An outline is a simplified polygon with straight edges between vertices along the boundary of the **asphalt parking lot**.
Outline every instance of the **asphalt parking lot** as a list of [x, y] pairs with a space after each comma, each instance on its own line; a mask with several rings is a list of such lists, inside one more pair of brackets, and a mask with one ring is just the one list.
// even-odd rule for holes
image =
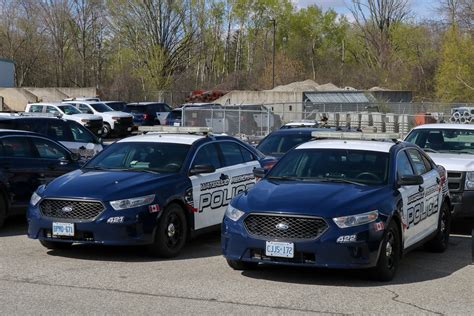
[[[367, 282], [364, 271], [347, 271], [264, 267], [255, 271], [239, 272], [231, 270], [220, 253], [218, 233], [204, 235], [192, 241], [178, 258], [167, 260], [159, 260], [144, 256], [140, 248], [75, 246], [69, 250], [56, 251], [46, 250], [37, 241], [25, 238], [26, 225], [23, 218], [13, 218], [0, 232], [0, 310], [4, 315], [17, 314], [193, 314], [298, 314], [303, 313], [340, 314], [472, 314], [474, 310], [474, 268], [471, 251], [472, 239], [470, 235], [453, 235], [447, 253], [435, 254], [420, 250], [412, 252], [406, 256], [395, 279], [389, 283]], [[461, 233], [469, 232], [465, 223]]]

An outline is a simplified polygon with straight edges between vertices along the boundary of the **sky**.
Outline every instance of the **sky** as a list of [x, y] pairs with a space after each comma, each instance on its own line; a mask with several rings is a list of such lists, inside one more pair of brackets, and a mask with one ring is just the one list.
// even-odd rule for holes
[[[349, 8], [351, 4], [351, 0], [294, 0], [293, 2], [299, 7], [304, 7], [315, 4], [318, 6], [323, 8], [323, 10], [334, 9], [337, 13], [341, 14], [346, 15], [349, 20], [353, 20]], [[439, 0], [409, 0], [409, 4], [411, 8], [412, 13], [417, 20], [430, 19], [437, 19], [437, 15], [436, 8], [439, 4]]]

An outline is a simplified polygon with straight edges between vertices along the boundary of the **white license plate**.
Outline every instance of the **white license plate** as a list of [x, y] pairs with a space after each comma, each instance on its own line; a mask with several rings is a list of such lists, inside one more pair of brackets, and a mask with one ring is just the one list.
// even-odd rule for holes
[[74, 224], [70, 223], [63, 223], [53, 222], [52, 229], [53, 236], [74, 236]]
[[128, 127], [130, 128], [127, 128], [127, 131], [132, 131], [132, 127]]
[[173, 126], [180, 126], [181, 124], [177, 122], [173, 123]]
[[276, 257], [293, 258], [294, 256], [294, 245], [293, 243], [281, 242], [275, 242], [267, 241], [266, 244], [265, 254], [268, 256]]

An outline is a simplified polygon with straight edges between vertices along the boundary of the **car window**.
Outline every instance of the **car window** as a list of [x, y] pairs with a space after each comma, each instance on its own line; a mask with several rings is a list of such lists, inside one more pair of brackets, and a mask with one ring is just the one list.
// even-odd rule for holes
[[16, 120], [16, 129], [22, 130], [31, 131], [42, 134], [46, 134], [46, 125], [43, 119], [19, 119], [21, 120]]
[[234, 142], [223, 142], [219, 144], [223, 155], [224, 161], [224, 166], [230, 166], [240, 164], [245, 162], [242, 153], [240, 149], [241, 146]]
[[48, 113], [55, 114], [55, 115], [59, 114], [59, 112], [55, 107], [51, 106], [47, 106], [46, 109], [46, 113]]
[[423, 161], [425, 165], [425, 167], [427, 171], [431, 171], [434, 168], [432, 164], [428, 158], [427, 158], [425, 154], [421, 153], [420, 152]]
[[248, 162], [257, 160], [256, 156], [247, 149], [242, 146], [239, 146], [244, 160], [244, 162]]
[[71, 141], [73, 140], [70, 129], [68, 127], [63, 120], [57, 120], [48, 122], [47, 130], [45, 135], [57, 141]]
[[398, 153], [397, 158], [396, 165], [397, 163], [397, 172], [399, 177], [406, 176], [410, 176], [414, 175], [414, 172], [410, 162], [407, 156], [405, 151], [402, 151]]
[[50, 141], [44, 139], [36, 138], [32, 138], [32, 140], [34, 147], [37, 151], [40, 158], [49, 159], [63, 159], [67, 158], [68, 154], [67, 153], [64, 149]]
[[96, 141], [91, 133], [79, 124], [75, 122], [69, 121], [68, 120], [68, 125], [72, 134], [72, 137], [75, 142], [92, 143], [96, 143]]
[[65, 114], [70, 115], [77, 114], [81, 114], [81, 110], [80, 112], [78, 109], [71, 105], [62, 105], [57, 107], [62, 110]]
[[297, 134], [282, 135], [280, 134], [271, 135], [263, 140], [257, 147], [262, 153], [269, 155], [281, 155], [285, 153], [292, 148], [300, 144], [311, 140], [311, 134], [309, 133], [305, 134], [301, 134]]
[[77, 106], [80, 111], [84, 113], [93, 114], [93, 112], [87, 105], [83, 104], [78, 104]]
[[24, 137], [7, 137], [2, 139], [1, 140], [1, 146], [0, 155], [5, 157], [26, 158], [33, 158], [35, 157], [33, 153], [32, 149], [28, 140], [28, 138]]
[[30, 112], [37, 113], [41, 113], [43, 109], [43, 106], [41, 105], [31, 105], [29, 111]]
[[425, 163], [424, 163], [421, 155], [417, 150], [413, 149], [408, 149], [410, 150], [407, 150], [409, 156], [413, 164], [414, 169], [415, 169], [415, 174], [420, 175], [424, 174], [429, 171], [426, 168]]
[[220, 161], [218, 152], [215, 144], [207, 144], [200, 148], [197, 153], [194, 159], [192, 166], [209, 164], [213, 166], [216, 170], [222, 167], [221, 161]]

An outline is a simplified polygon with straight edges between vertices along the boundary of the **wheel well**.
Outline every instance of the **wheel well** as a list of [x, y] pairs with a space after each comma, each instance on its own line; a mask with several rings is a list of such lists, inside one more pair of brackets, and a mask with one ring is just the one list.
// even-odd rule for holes
[[165, 208], [172, 204], [176, 204], [180, 206], [182, 209], [185, 215], [188, 226], [188, 231], [189, 233], [192, 229], [192, 227], [193, 221], [192, 223], [193, 218], [192, 217], [192, 213], [188, 211], [185, 204], [182, 200], [176, 199], [168, 202], [164, 208]]
[[443, 200], [443, 203], [447, 203], [449, 210], [449, 212], [452, 212], [453, 211], [452, 208], [451, 200], [449, 196], [445, 196]]

